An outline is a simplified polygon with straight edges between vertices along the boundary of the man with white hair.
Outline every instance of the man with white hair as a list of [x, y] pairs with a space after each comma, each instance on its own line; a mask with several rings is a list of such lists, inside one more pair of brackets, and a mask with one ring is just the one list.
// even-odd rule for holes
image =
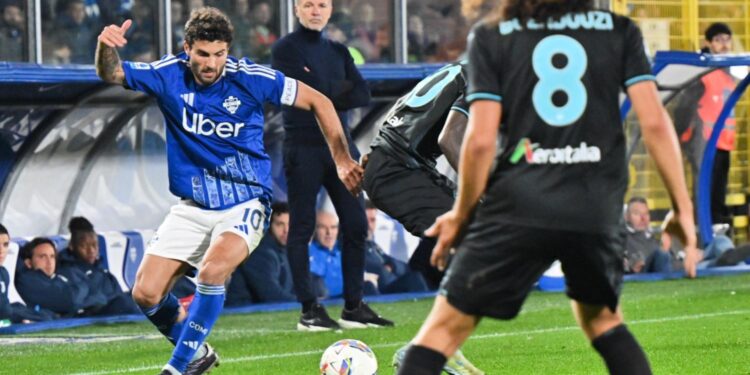
[[[362, 300], [364, 284], [365, 244], [367, 224], [362, 197], [350, 194], [341, 182], [336, 179], [336, 167], [327, 150], [324, 136], [317, 127], [315, 116], [293, 109], [284, 109], [282, 113], [285, 132], [284, 149], [284, 162], [290, 210], [290, 226], [287, 250], [291, 267], [298, 301], [302, 304], [302, 313], [296, 328], [303, 331], [335, 330], [340, 327], [389, 326], [394, 323], [380, 317]], [[332, 14], [332, 0], [295, 0], [295, 13], [301, 25], [296, 30], [277, 41], [272, 48], [272, 67], [318, 90], [332, 101], [341, 121], [343, 131], [348, 140], [350, 155], [357, 160], [360, 154], [350, 137], [346, 111], [369, 104], [370, 96], [367, 84], [358, 71], [346, 46], [321, 35]], [[310, 274], [308, 243], [315, 229], [316, 199], [321, 187], [325, 187], [341, 220], [343, 297], [345, 305], [338, 323], [329, 317], [324, 306], [317, 303]]]

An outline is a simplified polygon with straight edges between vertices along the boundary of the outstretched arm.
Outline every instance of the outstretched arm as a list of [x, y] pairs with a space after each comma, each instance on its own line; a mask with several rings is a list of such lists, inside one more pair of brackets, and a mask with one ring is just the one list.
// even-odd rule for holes
[[639, 120], [644, 143], [650, 155], [654, 161], [670, 196], [674, 210], [674, 216], [668, 220], [666, 231], [671, 234], [677, 235], [685, 247], [686, 258], [684, 264], [686, 274], [690, 277], [696, 277], [696, 266], [701, 257], [697, 249], [696, 232], [693, 214], [693, 206], [689, 196], [684, 178], [684, 172], [678, 140], [673, 125], [662, 104], [654, 83], [650, 81], [645, 81], [634, 84], [628, 88], [628, 93]]
[[124, 36], [126, 32], [132, 24], [132, 20], [125, 20], [121, 26], [111, 25], [105, 27], [99, 35], [95, 58], [95, 63], [97, 75], [106, 82], [110, 83], [123, 84], [125, 77], [121, 62], [118, 54], [115, 48], [123, 47], [127, 42]]
[[313, 111], [319, 125], [328, 145], [337, 169], [338, 176], [352, 194], [357, 195], [360, 191], [364, 170], [357, 162], [353, 160], [349, 151], [349, 146], [340, 121], [331, 101], [327, 97], [300, 81], [298, 81], [298, 92], [294, 107], [301, 109]]

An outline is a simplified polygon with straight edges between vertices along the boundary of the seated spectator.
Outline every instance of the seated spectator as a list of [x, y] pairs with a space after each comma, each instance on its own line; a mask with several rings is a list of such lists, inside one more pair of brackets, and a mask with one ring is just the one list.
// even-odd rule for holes
[[271, 46], [278, 38], [277, 34], [274, 32], [270, 23], [272, 19], [272, 9], [268, 2], [259, 2], [254, 5], [252, 12], [252, 20], [247, 39], [249, 46], [244, 52], [249, 55], [251, 59], [257, 63], [266, 63], [270, 62], [271, 52]]
[[377, 208], [368, 200], [366, 200], [366, 213], [368, 221], [368, 236], [365, 242], [365, 272], [376, 275], [377, 285], [378, 291], [382, 294], [392, 293], [419, 292], [430, 290], [421, 274], [410, 269], [407, 264], [388, 255], [375, 243], [373, 237], [377, 219]]
[[186, 21], [185, 6], [183, 2], [178, 0], [171, 0], [171, 13], [172, 45], [172, 54], [178, 54], [184, 50], [184, 26]]
[[59, 253], [59, 273], [69, 279], [76, 279], [85, 281], [91, 291], [95, 291], [106, 297], [106, 305], [94, 313], [98, 315], [140, 314], [140, 311], [129, 294], [124, 292], [117, 280], [100, 260], [98, 237], [92, 224], [86, 219], [82, 217], [73, 217], [68, 224], [71, 236], [68, 248]]
[[232, 306], [268, 302], [290, 302], [296, 300], [290, 267], [286, 252], [286, 248], [289, 224], [289, 209], [286, 202], [273, 203], [269, 230], [263, 238], [258, 246], [244, 263], [236, 269], [232, 275], [227, 291], [226, 306]]
[[139, 0], [135, 0], [131, 9], [132, 25], [129, 29], [126, 35], [128, 42], [121, 52], [121, 56], [126, 60], [144, 62], [153, 62], [157, 57], [153, 47], [155, 44], [155, 35], [156, 37], [154, 17], [155, 9], [150, 2]]
[[[750, 245], [747, 244], [739, 246], [735, 246], [731, 239], [727, 236], [716, 231], [712, 240], [702, 252], [702, 258], [698, 264], [696, 269], [704, 269], [713, 267], [732, 266], [742, 263], [747, 259], [750, 259]], [[662, 247], [671, 249], [673, 254], [677, 254], [680, 259], [683, 257], [684, 253], [682, 249], [682, 245], [678, 239], [672, 237], [669, 233], [662, 231], [661, 239]], [[670, 212], [664, 220], [665, 224], [671, 218], [672, 212]]]
[[71, 49], [71, 57], [70, 59], [72, 63], [90, 63], [93, 57], [95, 44], [96, 31], [98, 27], [87, 15], [85, 9], [85, 5], [83, 0], [67, 0], [64, 13], [58, 15], [58, 17], [55, 29], [64, 36], [65, 42]]
[[21, 255], [23, 262], [23, 267], [17, 271], [15, 285], [21, 297], [29, 307], [48, 309], [61, 316], [68, 317], [87, 315], [107, 305], [107, 300], [104, 294], [92, 292], [85, 280], [71, 279], [56, 273], [56, 251], [54, 243], [50, 239], [38, 237], [33, 239], [22, 248]]
[[0, 223], [0, 322], [5, 321], [12, 323], [28, 323], [32, 322], [50, 320], [54, 318], [55, 314], [51, 311], [44, 309], [34, 310], [18, 302], [10, 304], [8, 296], [10, 283], [10, 276], [7, 270], [3, 265], [8, 254], [10, 242], [10, 237], [6, 228]]
[[67, 64], [71, 64], [72, 49], [68, 44], [67, 37], [60, 35], [53, 35], [45, 39], [47, 41], [43, 50], [43, 59], [44, 63], [56, 65]]
[[365, 63], [365, 59], [363, 55], [356, 47], [348, 46], [348, 42], [346, 34], [342, 26], [347, 21], [341, 17], [341, 13], [336, 13], [331, 18], [331, 22], [329, 22], [325, 29], [326, 35], [330, 40], [338, 42], [346, 46], [353, 60], [355, 65], [360, 65]]
[[[343, 292], [343, 276], [341, 258], [341, 250], [337, 242], [339, 231], [338, 217], [334, 214], [326, 211], [319, 211], [316, 218], [316, 227], [313, 241], [309, 244], [310, 270], [316, 295], [321, 299], [342, 297]], [[365, 295], [379, 294], [372, 280], [362, 275], [365, 280], [363, 290]]]
[[9, 1], [2, 6], [2, 18], [0, 21], [0, 47], [0, 61], [24, 61], [25, 26], [25, 19], [20, 2]]
[[237, 35], [236, 42], [230, 46], [230, 54], [234, 56], [247, 56], [254, 60], [253, 56], [250, 56], [250, 50], [247, 38], [249, 31], [252, 27], [252, 17], [250, 9], [250, 0], [232, 0], [230, 10], [228, 14], [234, 28], [235, 35]]
[[626, 235], [626, 240], [624, 264], [625, 273], [671, 272], [674, 269], [672, 263], [672, 257], [669, 247], [662, 247], [661, 243], [653, 234], [650, 227], [650, 211], [645, 198], [639, 197], [633, 197], [628, 202], [625, 213]]
[[380, 48], [376, 43], [377, 31], [377, 25], [375, 21], [375, 11], [373, 6], [366, 2], [357, 3], [351, 15], [352, 17], [351, 23], [352, 27], [351, 30], [344, 30], [350, 32], [347, 37], [350, 46], [354, 47], [364, 55], [367, 62], [374, 62], [381, 61]]
[[[624, 264], [625, 273], [669, 272], [681, 269], [684, 255], [680, 244], [673, 240], [669, 233], [662, 231], [660, 240], [656, 239], [650, 228], [650, 210], [644, 197], [632, 197], [626, 206], [625, 219], [627, 229]], [[750, 245], [735, 247], [731, 240], [726, 235], [715, 235], [713, 239], [702, 252], [702, 257], [697, 269], [702, 269], [719, 266], [735, 265], [750, 257]], [[668, 222], [669, 214], [664, 222]]]
[[332, 213], [324, 211], [320, 211], [317, 215], [315, 232], [313, 241], [309, 244], [310, 269], [314, 287], [317, 296], [321, 299], [340, 297], [343, 293], [343, 277], [341, 265], [341, 249], [336, 245], [338, 234], [338, 218]]

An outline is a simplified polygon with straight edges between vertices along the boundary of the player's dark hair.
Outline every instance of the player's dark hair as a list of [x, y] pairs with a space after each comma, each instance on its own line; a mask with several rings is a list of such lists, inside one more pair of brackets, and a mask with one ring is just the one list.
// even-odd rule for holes
[[377, 209], [377, 208], [371, 200], [367, 199], [365, 199], [365, 208], [368, 209]]
[[0, 235], [2, 234], [9, 235], [9, 233], [6, 227], [1, 224], [0, 225]]
[[497, 18], [507, 20], [517, 18], [523, 23], [530, 19], [538, 21], [544, 21], [550, 18], [556, 18], [568, 13], [585, 11], [593, 9], [593, 0], [504, 0], [498, 10]]
[[705, 31], [705, 40], [711, 42], [715, 36], [722, 34], [727, 34], [731, 36], [732, 34], [731, 28], [725, 23], [721, 22], [717, 22], [710, 25]]
[[84, 217], [74, 217], [69, 221], [68, 228], [71, 234], [70, 247], [72, 249], [76, 248], [79, 243], [81, 243], [86, 235], [92, 234], [96, 234], [93, 224], [88, 220]]
[[286, 213], [289, 213], [289, 206], [287, 202], [279, 201], [281, 202], [274, 202], [271, 206], [272, 212], [271, 217], [272, 219], [279, 215]]
[[191, 47], [195, 41], [200, 40], [212, 42], [215, 41], [223, 41], [230, 45], [232, 42], [234, 29], [231, 22], [227, 16], [218, 9], [211, 7], [201, 7], [192, 11], [190, 17], [185, 26], [185, 40]]
[[36, 237], [27, 243], [23, 246], [20, 252], [21, 258], [24, 260], [32, 258], [33, 254], [33, 250], [38, 246], [43, 244], [47, 244], [51, 245], [56, 253], [56, 247], [53, 241], [47, 238], [43, 237]]

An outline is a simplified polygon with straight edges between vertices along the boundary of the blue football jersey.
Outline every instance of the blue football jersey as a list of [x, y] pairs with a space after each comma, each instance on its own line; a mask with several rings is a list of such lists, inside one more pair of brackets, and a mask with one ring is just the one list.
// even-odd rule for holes
[[224, 209], [255, 198], [270, 199], [272, 192], [270, 171], [271, 163], [263, 145], [264, 103], [292, 105], [296, 99], [297, 82], [275, 70], [255, 64], [249, 60], [229, 57], [222, 76], [211, 86], [197, 84], [190, 69], [187, 55], [182, 53], [176, 56], [168, 55], [154, 63], [123, 62], [126, 86], [155, 97], [165, 118], [167, 138], [167, 154], [170, 191], [178, 197], [190, 199], [208, 209]]

